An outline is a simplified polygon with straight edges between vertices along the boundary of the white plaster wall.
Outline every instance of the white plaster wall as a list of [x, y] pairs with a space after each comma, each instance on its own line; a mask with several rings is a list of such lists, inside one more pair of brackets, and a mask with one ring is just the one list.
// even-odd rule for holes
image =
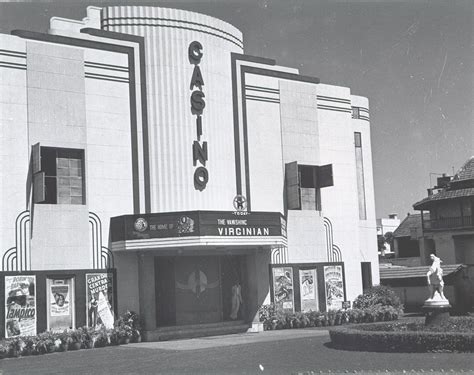
[[[15, 221], [18, 215], [28, 207], [28, 198], [26, 192], [29, 158], [27, 116], [26, 70], [0, 67], [0, 193], [0, 261], [5, 251], [15, 246]], [[0, 49], [15, 52], [26, 52], [26, 44], [24, 40], [8, 35], [0, 34]], [[16, 63], [26, 63], [26, 58], [0, 56], [1, 61]]]
[[[317, 96], [317, 85], [308, 83], [284, 80], [280, 80], [280, 112], [282, 127], [282, 138], [283, 164], [296, 161], [303, 165], [320, 165], [320, 145], [318, 123]], [[320, 262], [327, 261], [326, 250], [326, 239], [324, 231], [323, 218], [319, 211], [299, 210], [288, 210], [288, 255], [290, 262]]]
[[[86, 132], [84, 70], [83, 65], [84, 61], [82, 49], [31, 41], [27, 41], [27, 50], [28, 74], [27, 75], [29, 146], [40, 142], [41, 146], [86, 149]], [[83, 205], [45, 205], [36, 204], [33, 213], [31, 247], [31, 269], [70, 269], [91, 267], [91, 247], [89, 239], [88, 208]]]
[[68, 35], [74, 37], [79, 33], [82, 28], [90, 27], [100, 29], [100, 20], [101, 8], [93, 6], [87, 6], [87, 16], [81, 20], [75, 20], [67, 19], [59, 17], [52, 17], [50, 20], [50, 27], [47, 33], [51, 34]]
[[31, 270], [40, 270], [77, 269], [83, 269], [92, 268], [92, 263], [91, 259], [92, 255], [89, 237], [88, 208], [84, 205], [55, 205], [37, 204], [34, 208], [34, 219], [32, 227], [31, 255], [32, 263]]
[[288, 252], [289, 262], [294, 263], [303, 263], [324, 262], [328, 261], [326, 253], [326, 240], [323, 221], [320, 211], [306, 210], [289, 210], [287, 223], [288, 243]]
[[[320, 161], [322, 165], [333, 164], [334, 186], [321, 189], [322, 205], [322, 214], [331, 220], [333, 229], [333, 242], [341, 249], [342, 257], [345, 267], [346, 291], [348, 300], [353, 300], [362, 292], [361, 261], [365, 260], [360, 248], [359, 221], [354, 142], [354, 133], [352, 125], [351, 113], [318, 109], [319, 132], [320, 136]], [[317, 92], [320, 96], [351, 100], [349, 88], [319, 84]], [[343, 104], [331, 103], [339, 107], [350, 108], [350, 104]]]
[[[282, 162], [282, 142], [279, 104], [246, 99], [246, 105], [248, 144], [251, 211], [276, 211], [283, 212], [284, 166]], [[246, 74], [246, 83], [253, 86], [278, 89], [278, 80], [251, 74]], [[263, 97], [269, 97], [269, 94], [258, 92]], [[246, 190], [244, 185], [243, 191], [245, 195]], [[242, 163], [242, 170], [246, 166]]]
[[318, 125], [318, 114], [316, 106], [317, 85], [308, 83], [299, 82], [284, 80], [280, 80], [280, 113], [282, 125], [282, 139], [283, 159], [284, 163], [298, 161], [298, 164], [318, 165], [320, 160], [319, 136]]
[[[87, 128], [87, 163], [86, 170], [87, 180], [88, 206], [90, 211], [96, 213], [101, 220], [102, 230], [103, 246], [109, 246], [108, 241], [110, 217], [133, 213], [133, 191], [130, 112], [129, 83], [115, 82], [85, 78], [85, 109]], [[84, 60], [101, 64], [110, 64], [124, 67], [128, 67], [128, 57], [124, 54], [88, 49], [84, 49]], [[121, 73], [111, 70], [102, 69], [101, 74], [116, 76]], [[140, 132], [138, 138], [142, 137]]]
[[40, 142], [44, 146], [85, 149], [86, 141], [84, 70], [83, 66], [84, 62], [82, 49], [53, 44], [31, 41], [27, 41], [28, 65], [28, 111], [29, 137], [31, 145]]
[[[352, 119], [353, 128], [353, 132], [361, 132], [364, 175], [365, 201], [366, 205], [366, 220], [359, 220], [360, 242], [359, 243], [362, 261], [371, 262], [372, 276], [372, 282], [375, 286], [380, 283], [379, 273], [378, 258], [377, 231], [375, 208], [375, 196], [373, 178], [373, 167], [372, 156], [371, 139], [370, 122], [360, 119]], [[369, 109], [369, 103], [367, 98], [359, 96], [351, 95], [352, 106]]]
[[[389, 219], [383, 218], [381, 219], [376, 219], [376, 222], [377, 226], [381, 226], [382, 230], [382, 234], [384, 234], [388, 232], [392, 232], [392, 233], [397, 229], [400, 224], [400, 219]], [[353, 120], [356, 121], [361, 121], [359, 120]]]

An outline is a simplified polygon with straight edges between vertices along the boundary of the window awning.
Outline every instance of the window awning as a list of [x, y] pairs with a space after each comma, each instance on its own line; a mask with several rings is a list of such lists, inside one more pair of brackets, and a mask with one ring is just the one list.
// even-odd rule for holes
[[154, 250], [175, 248], [210, 247], [233, 246], [237, 247], [266, 246], [286, 246], [286, 220], [280, 212], [212, 211], [185, 211], [183, 212], [175, 212], [120, 216], [111, 218], [111, 239], [113, 251]]

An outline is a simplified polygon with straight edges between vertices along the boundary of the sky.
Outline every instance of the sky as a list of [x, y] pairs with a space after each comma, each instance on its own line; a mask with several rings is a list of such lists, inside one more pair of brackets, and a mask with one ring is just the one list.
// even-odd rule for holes
[[473, 65], [473, 18], [474, 2], [461, 0], [442, 1], [434, 0], [391, 1], [329, 0], [225, 0], [203, 1], [186, 0], [145, 2], [127, 1], [104, 2], [65, 0], [59, 3], [44, 2], [24, 3], [20, 2], [0, 3], [0, 32], [7, 33], [14, 29], [47, 32], [50, 17], [55, 16], [77, 19], [86, 17], [86, 5], [148, 5], [178, 8], [199, 12], [225, 20], [240, 29], [244, 35], [244, 49], [246, 54], [276, 59], [277, 64], [297, 68], [301, 74], [318, 77], [322, 83], [350, 87], [353, 94], [369, 97], [370, 105], [372, 156], [377, 217], [385, 217], [390, 213], [397, 213], [402, 219], [409, 212], [414, 212], [412, 205], [426, 196], [426, 189], [436, 183], [436, 177], [443, 172], [451, 175], [470, 157], [474, 155], [473, 80], [474, 76]]

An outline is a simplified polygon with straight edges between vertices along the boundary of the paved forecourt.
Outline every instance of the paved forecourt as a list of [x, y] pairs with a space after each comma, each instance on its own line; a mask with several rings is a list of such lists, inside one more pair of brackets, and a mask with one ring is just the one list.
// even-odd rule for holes
[[474, 373], [474, 359], [471, 353], [375, 353], [335, 350], [328, 346], [330, 339], [327, 331], [320, 329], [271, 331], [257, 334], [242, 334], [164, 342], [132, 344], [116, 347], [111, 347], [13, 359], [0, 360], [0, 373], [5, 374], [194, 374], [295, 374], [309, 375], [323, 373], [358, 373], [381, 374], [424, 373]]

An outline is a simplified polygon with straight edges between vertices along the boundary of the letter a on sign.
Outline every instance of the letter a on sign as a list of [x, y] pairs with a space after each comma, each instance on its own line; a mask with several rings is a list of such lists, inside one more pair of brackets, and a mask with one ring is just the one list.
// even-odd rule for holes
[[204, 86], [204, 81], [199, 66], [196, 65], [194, 68], [193, 73], [191, 80], [190, 86], [190, 90], [194, 90], [193, 89], [195, 86], [202, 90], [202, 86]]

